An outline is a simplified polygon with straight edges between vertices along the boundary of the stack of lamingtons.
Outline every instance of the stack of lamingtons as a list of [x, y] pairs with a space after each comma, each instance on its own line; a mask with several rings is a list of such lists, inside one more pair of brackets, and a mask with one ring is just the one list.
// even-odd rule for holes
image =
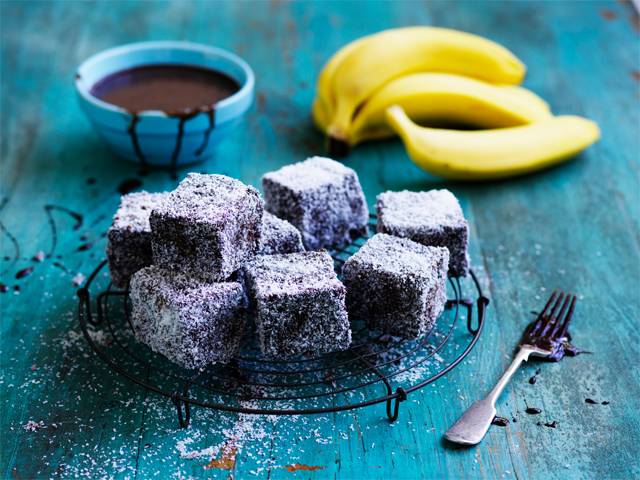
[[315, 157], [270, 173], [263, 176], [264, 201], [256, 189], [224, 175], [189, 174], [174, 191], [161, 193], [134, 193], [124, 196], [109, 231], [107, 251], [112, 282], [117, 287], [128, 288], [132, 307], [131, 321], [137, 339], [185, 368], [199, 368], [234, 358], [249, 330], [255, 328], [260, 348], [266, 357], [287, 357], [348, 349], [351, 342], [350, 320], [364, 320], [369, 328], [408, 338], [416, 338], [429, 331], [444, 308], [447, 273], [457, 276], [468, 274], [468, 227], [457, 199], [445, 189], [426, 192], [384, 192], [377, 199], [378, 232], [344, 263], [341, 282], [336, 274], [332, 258], [327, 251], [345, 246], [357, 237], [368, 235], [368, 206], [355, 171], [327, 158]]

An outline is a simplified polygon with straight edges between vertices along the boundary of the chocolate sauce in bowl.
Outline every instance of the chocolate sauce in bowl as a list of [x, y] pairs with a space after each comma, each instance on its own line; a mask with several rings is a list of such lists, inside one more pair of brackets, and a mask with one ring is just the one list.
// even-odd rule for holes
[[236, 93], [241, 88], [236, 81], [223, 73], [199, 66], [176, 64], [151, 64], [118, 71], [101, 79], [91, 89], [90, 94], [106, 102], [120, 107], [130, 112], [132, 116], [128, 129], [132, 144], [140, 163], [145, 166], [146, 160], [139, 144], [137, 129], [140, 119], [140, 112], [150, 110], [163, 111], [166, 115], [179, 119], [178, 132], [175, 147], [172, 153], [171, 166], [174, 173], [181, 148], [185, 123], [200, 113], [206, 113], [209, 121], [209, 126], [205, 132], [201, 146], [194, 152], [197, 156], [204, 152], [215, 123], [215, 106], [217, 102]]
[[235, 80], [220, 72], [198, 66], [169, 64], [154, 64], [136, 67], [116, 72], [98, 81], [91, 89], [91, 94], [104, 101], [121, 107], [132, 112], [140, 112], [146, 110], [160, 110], [172, 116], [179, 116], [204, 107], [211, 107], [217, 102], [239, 91], [239, 86]]

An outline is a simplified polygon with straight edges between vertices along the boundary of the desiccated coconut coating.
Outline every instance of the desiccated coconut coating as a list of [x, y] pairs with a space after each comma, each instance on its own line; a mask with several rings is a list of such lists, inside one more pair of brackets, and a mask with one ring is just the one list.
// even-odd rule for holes
[[382, 331], [407, 338], [416, 338], [428, 332], [444, 309], [446, 298], [447, 267], [449, 260], [449, 251], [444, 247], [428, 247], [409, 240], [379, 233], [370, 238], [357, 252], [346, 261], [343, 267], [343, 281], [347, 289], [347, 308], [351, 318], [365, 320], [370, 328]]
[[107, 255], [112, 283], [117, 287], [124, 288], [133, 273], [152, 263], [151, 234], [149, 219], [152, 209], [163, 199], [167, 196], [169, 192], [155, 193], [150, 193], [144, 192], [131, 193], [121, 197], [120, 204], [107, 235], [108, 240], [107, 249]]
[[328, 158], [314, 157], [304, 161], [283, 167], [276, 171], [265, 174], [262, 179], [265, 198], [265, 208], [270, 212], [292, 223], [301, 233], [304, 246], [309, 250], [316, 250], [324, 248], [336, 248], [367, 232], [368, 210], [364, 195], [355, 171]]
[[260, 241], [258, 251], [258, 255], [265, 255], [291, 253], [299, 252], [304, 250], [300, 233], [295, 227], [285, 220], [280, 219], [268, 212], [264, 212], [262, 226]]
[[263, 203], [257, 190], [227, 176], [190, 173], [151, 214], [150, 220], [152, 236], [153, 264], [195, 275], [204, 280], [212, 282], [225, 280], [257, 253], [262, 223]]
[[151, 266], [138, 271], [132, 278], [130, 285], [130, 298], [132, 307], [131, 321], [136, 338], [147, 345], [154, 351], [162, 354], [172, 361], [186, 368], [201, 368], [211, 363], [229, 361], [237, 352], [244, 332], [245, 320], [244, 308], [246, 303], [244, 293], [240, 284], [235, 282], [219, 283], [202, 283], [192, 277]]
[[394, 192], [385, 192], [377, 196], [377, 231], [401, 237], [408, 238], [423, 245], [447, 247], [450, 253], [449, 274], [456, 276], [467, 276], [469, 267], [468, 250], [468, 225], [458, 201], [450, 191], [443, 189], [424, 192], [412, 192], [408, 191]]
[[351, 341], [351, 332], [345, 306], [345, 287], [338, 279], [333, 268], [333, 261], [327, 252], [302, 252], [287, 254], [258, 256], [245, 265], [243, 275], [255, 315], [255, 320], [261, 349], [264, 354], [271, 357], [295, 355], [310, 352], [315, 354], [348, 348]]

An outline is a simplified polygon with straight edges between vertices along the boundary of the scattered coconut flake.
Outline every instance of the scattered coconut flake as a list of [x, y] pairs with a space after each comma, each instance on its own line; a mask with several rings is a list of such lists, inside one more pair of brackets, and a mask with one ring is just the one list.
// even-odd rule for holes
[[27, 431], [34, 432], [40, 429], [45, 428], [45, 425], [43, 421], [35, 422], [37, 421], [30, 420], [25, 424], [23, 425], [23, 429]]
[[86, 278], [82, 273], [79, 272], [72, 278], [72, 282], [74, 286], [78, 287], [83, 284]]

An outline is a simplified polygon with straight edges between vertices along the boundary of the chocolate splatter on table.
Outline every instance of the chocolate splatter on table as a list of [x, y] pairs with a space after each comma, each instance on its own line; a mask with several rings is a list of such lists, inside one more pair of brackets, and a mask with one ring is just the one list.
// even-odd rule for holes
[[[0, 296], [2, 337], [0, 477], [5, 478], [229, 478], [372, 478], [629, 478], [640, 475], [637, 447], [640, 442], [637, 321], [640, 313], [639, 285], [640, 237], [638, 50], [640, 22], [630, 2], [510, 2], [438, 2], [296, 3], [13, 2], [2, 1], [2, 145], [0, 235], [0, 282], [8, 288]], [[190, 40], [232, 49], [253, 65], [257, 78], [257, 104], [212, 159], [193, 170], [231, 175], [258, 187], [263, 173], [323, 151], [323, 139], [311, 126], [310, 111], [315, 79], [325, 60], [344, 43], [382, 28], [427, 23], [466, 30], [497, 40], [512, 49], [530, 68], [524, 84], [547, 99], [555, 112], [585, 115], [601, 124], [602, 140], [574, 161], [545, 172], [513, 180], [480, 184], [446, 183], [415, 168], [397, 140], [356, 147], [346, 164], [357, 171], [371, 207], [379, 191], [449, 187], [460, 199], [470, 225], [472, 265], [492, 300], [485, 331], [476, 348], [460, 367], [431, 386], [409, 396], [396, 423], [389, 425], [380, 406], [340, 414], [291, 418], [251, 417], [193, 408], [191, 427], [179, 430], [172, 402], [145, 392], [119, 378], [95, 358], [78, 330], [74, 281], [91, 272], [106, 244], [103, 235], [118, 204], [118, 186], [140, 186], [139, 166], [116, 159], [100, 141], [77, 105], [73, 84], [73, 69], [86, 57], [108, 47], [133, 41], [167, 39]], [[595, 354], [566, 359], [557, 364], [527, 364], [507, 389], [498, 405], [498, 415], [518, 418], [507, 428], [493, 427], [481, 445], [472, 449], [450, 448], [442, 442], [442, 433], [502, 372], [530, 316], [525, 312], [540, 306], [554, 286], [580, 293], [572, 331], [577, 344]], [[169, 190], [177, 184], [166, 171], [149, 171], [143, 180], [146, 191]], [[544, 410], [543, 420], [554, 419], [562, 428], [538, 428], [539, 416], [525, 414], [525, 401]], [[57, 237], [53, 238], [45, 205], [59, 205], [84, 217], [81, 227], [72, 215], [51, 211]], [[14, 273], [37, 264], [31, 259], [39, 250], [49, 254], [29, 276], [16, 280]], [[83, 235], [96, 241], [91, 250], [78, 250]], [[541, 367], [544, 380], [532, 387], [527, 380]], [[612, 401], [610, 406], [586, 405], [584, 398]]]

